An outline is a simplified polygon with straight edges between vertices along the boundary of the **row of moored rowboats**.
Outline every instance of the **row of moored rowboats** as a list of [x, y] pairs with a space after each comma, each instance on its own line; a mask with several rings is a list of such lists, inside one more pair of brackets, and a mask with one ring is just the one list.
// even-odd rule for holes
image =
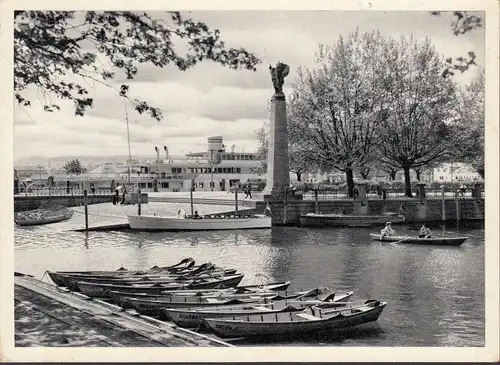
[[[187, 258], [175, 265], [162, 267], [155, 266], [145, 271], [132, 271], [121, 268], [115, 271], [46, 272], [55, 284], [81, 293], [89, 297], [95, 297], [111, 302], [127, 310], [134, 310], [143, 315], [155, 316], [161, 319], [172, 321], [179, 326], [187, 328], [207, 329], [221, 337], [228, 338], [271, 335], [282, 335], [291, 336], [297, 333], [327, 331], [358, 325], [377, 320], [387, 303], [376, 300], [349, 301], [354, 292], [337, 292], [324, 287], [320, 287], [298, 291], [288, 291], [289, 281], [269, 283], [262, 281], [253, 285], [240, 285], [244, 275], [231, 268], [222, 269], [210, 263], [197, 266], [192, 258]], [[263, 279], [264, 275], [257, 275], [256, 279]]]

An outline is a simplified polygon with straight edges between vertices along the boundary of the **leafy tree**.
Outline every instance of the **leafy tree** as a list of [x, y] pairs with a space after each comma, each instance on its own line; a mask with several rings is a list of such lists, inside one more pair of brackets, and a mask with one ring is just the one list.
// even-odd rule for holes
[[87, 169], [83, 167], [78, 159], [74, 159], [76, 160], [71, 160], [66, 162], [63, 168], [65, 170], [66, 174], [80, 174], [84, 173], [88, 170]]
[[452, 143], [460, 143], [464, 138], [457, 127], [457, 104], [455, 84], [448, 78], [441, 77], [442, 62], [441, 58], [428, 40], [420, 43], [411, 38], [402, 38], [399, 42], [391, 39], [384, 45], [383, 58], [384, 72], [382, 88], [380, 92], [384, 95], [384, 114], [378, 139], [378, 146], [382, 163], [404, 169], [406, 195], [412, 198], [410, 176], [410, 169], [419, 168], [451, 155]]
[[477, 79], [460, 92], [460, 130], [465, 136], [461, 142], [456, 144], [456, 156], [462, 161], [471, 164], [484, 180], [485, 172], [484, 162], [485, 148], [484, 142], [485, 108], [485, 80], [484, 69], [482, 69]]
[[[210, 60], [232, 69], [242, 69], [254, 70], [259, 61], [255, 55], [243, 49], [227, 48], [221, 38], [218, 30], [211, 30], [206, 24], [182, 17], [179, 12], [164, 12], [158, 20], [144, 12], [116, 11], [109, 12], [39, 11], [16, 11], [14, 30], [14, 90], [16, 99], [23, 107], [31, 104], [25, 93], [28, 86], [34, 86], [43, 94], [45, 101], [44, 110], [48, 112], [59, 110], [59, 105], [51, 99], [51, 95], [74, 102], [76, 115], [83, 116], [86, 110], [95, 104], [85, 85], [89, 79], [113, 88], [109, 81], [116, 77], [116, 72], [124, 74], [128, 80], [133, 80], [138, 71], [138, 64], [148, 63], [161, 68], [169, 65], [173, 65], [183, 71], [204, 60]], [[124, 84], [115, 89], [119, 96], [129, 98], [138, 113], [147, 113], [157, 120], [162, 120], [162, 111], [144, 101], [128, 97], [129, 85]], [[97, 57], [103, 57], [112, 65], [112, 69], [106, 69]], [[178, 43], [187, 50], [183, 55], [174, 44]], [[67, 76], [71, 74], [77, 76], [75, 81], [69, 81]]]
[[[302, 175], [305, 173], [314, 171], [314, 167], [310, 163], [310, 161], [307, 156], [307, 152], [302, 149], [300, 144], [297, 142], [300, 137], [296, 132], [293, 122], [289, 120], [287, 124], [288, 132], [288, 136], [289, 170], [297, 175], [297, 181], [301, 181]], [[262, 166], [260, 169], [254, 169], [253, 173], [261, 173], [267, 171], [267, 167], [268, 145], [269, 141], [268, 137], [269, 133], [269, 123], [265, 122], [263, 126], [256, 131], [256, 134], [258, 142], [257, 157], [260, 161]]]
[[335, 169], [345, 172], [349, 195], [353, 196], [354, 180], [354, 170], [366, 167], [374, 158], [374, 143], [383, 105], [378, 90], [380, 67], [382, 37], [377, 32], [361, 34], [357, 31], [346, 38], [342, 37], [333, 47], [320, 46], [317, 58], [317, 68], [312, 70], [298, 70], [298, 81], [294, 84], [290, 107], [292, 118], [296, 118], [297, 134], [301, 136], [300, 142], [302, 147], [308, 154], [310, 163], [327, 172]]

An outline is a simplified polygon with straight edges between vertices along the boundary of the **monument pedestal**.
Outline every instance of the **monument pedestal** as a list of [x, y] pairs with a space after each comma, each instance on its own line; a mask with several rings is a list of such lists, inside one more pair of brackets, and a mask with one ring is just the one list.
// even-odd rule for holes
[[287, 133], [286, 106], [285, 95], [281, 92], [273, 95], [271, 99], [271, 105], [269, 131], [268, 160], [267, 173], [267, 183], [263, 194], [271, 199], [283, 200], [285, 196], [286, 192], [290, 185], [289, 172], [288, 138]]

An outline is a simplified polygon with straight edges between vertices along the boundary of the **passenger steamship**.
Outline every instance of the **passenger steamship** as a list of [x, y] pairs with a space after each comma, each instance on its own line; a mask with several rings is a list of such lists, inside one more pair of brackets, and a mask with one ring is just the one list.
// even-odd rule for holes
[[234, 144], [228, 152], [221, 136], [208, 137], [207, 150], [202, 152], [190, 153], [179, 159], [170, 158], [168, 147], [163, 145], [163, 149], [155, 146], [156, 158], [139, 161], [130, 161], [120, 164], [107, 163], [86, 173], [75, 175], [45, 173], [34, 174], [29, 180], [29, 184], [35, 188], [48, 186], [71, 189], [93, 189], [98, 192], [114, 190], [118, 186], [126, 186], [128, 191], [135, 191], [140, 188], [144, 192], [168, 192], [189, 191], [191, 185], [197, 191], [229, 191], [234, 185], [250, 183], [253, 191], [262, 190], [265, 186], [265, 174], [261, 164], [255, 153], [236, 152]]

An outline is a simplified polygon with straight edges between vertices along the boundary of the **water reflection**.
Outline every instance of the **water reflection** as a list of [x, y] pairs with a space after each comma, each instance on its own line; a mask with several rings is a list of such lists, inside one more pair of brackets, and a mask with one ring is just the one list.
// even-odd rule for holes
[[[337, 290], [354, 290], [354, 300], [373, 298], [389, 302], [374, 329], [356, 329], [343, 334], [331, 334], [308, 338], [302, 337], [285, 341], [284, 345], [322, 345], [435, 346], [484, 346], [484, 226], [441, 226], [432, 227], [435, 232], [442, 228], [444, 235], [467, 235], [470, 239], [461, 247], [430, 247], [419, 245], [393, 245], [370, 240], [370, 229], [307, 229], [292, 227], [278, 227], [271, 230], [158, 233], [136, 232], [131, 231], [78, 233], [74, 232], [55, 232], [50, 229], [15, 229], [15, 270], [41, 277], [46, 270], [115, 270], [121, 266], [131, 269], [146, 269], [156, 265], [174, 264], [184, 257], [194, 257], [199, 264], [210, 261], [217, 265], [235, 268], [246, 274], [243, 283], [254, 283], [257, 272], [267, 275], [273, 280], [292, 280], [292, 290], [324, 285]], [[403, 226], [398, 228], [408, 233], [420, 227]]]

